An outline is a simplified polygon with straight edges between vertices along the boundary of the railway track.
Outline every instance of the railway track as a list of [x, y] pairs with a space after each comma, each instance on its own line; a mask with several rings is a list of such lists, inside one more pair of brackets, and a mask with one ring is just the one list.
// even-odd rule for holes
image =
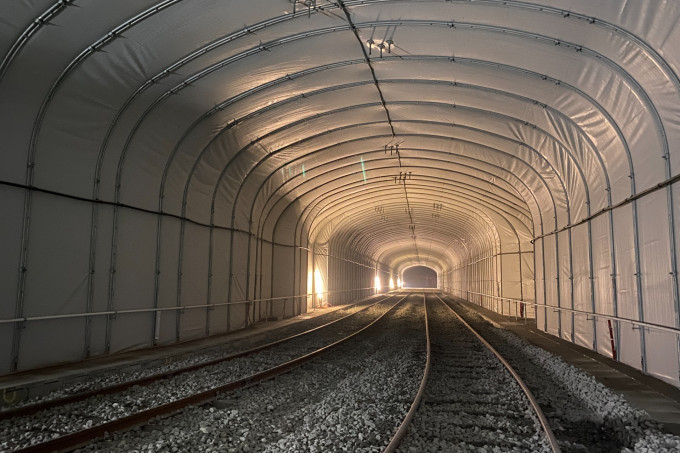
[[0, 422], [0, 451], [47, 451], [73, 449], [107, 433], [126, 429], [146, 423], [149, 419], [169, 414], [190, 405], [205, 402], [224, 392], [252, 384], [284, 372], [341, 343], [369, 326], [403, 300], [406, 296], [388, 296], [350, 315], [296, 335], [230, 356], [102, 389], [42, 403], [38, 406], [30, 406], [3, 412]]
[[[387, 296], [375, 296], [361, 302], [348, 305], [340, 309], [312, 319], [279, 328], [274, 331], [266, 331], [252, 334], [245, 338], [237, 339], [224, 344], [220, 344], [191, 349], [190, 351], [170, 354], [143, 362], [136, 362], [120, 367], [93, 372], [86, 375], [76, 375], [62, 381], [60, 387], [46, 394], [42, 394], [9, 406], [0, 407], [0, 420], [35, 413], [39, 411], [86, 399], [96, 395], [117, 392], [136, 385], [145, 385], [154, 381], [187, 371], [195, 370], [265, 349], [322, 328], [364, 309], [371, 305], [385, 300]], [[17, 389], [8, 388], [4, 391], [13, 392]]]
[[559, 452], [560, 448], [545, 417], [529, 390], [509, 364], [450, 307], [434, 294], [427, 297], [429, 351], [426, 369], [419, 391], [406, 417], [384, 452], [473, 451], [532, 451]]
[[324, 354], [276, 378], [219, 395], [213, 403], [192, 406], [172, 416], [153, 421], [140, 429], [114, 435], [82, 448], [80, 452], [168, 451], [243, 452], [378, 452], [388, 444], [390, 435], [408, 410], [413, 395], [417, 390], [425, 361], [424, 308], [421, 297], [413, 295], [389, 310], [368, 329], [337, 346], [331, 354]]
[[[255, 451], [270, 452], [293, 451], [421, 452], [434, 451], [561, 451], [543, 415], [517, 374], [442, 300], [433, 294], [387, 297], [350, 316], [221, 362], [167, 377], [152, 383], [0, 421], [0, 451], [63, 451], [83, 447], [81, 451]], [[95, 418], [116, 405], [125, 407], [101, 420]], [[334, 347], [334, 355], [320, 355]]]
[[658, 424], [650, 420], [648, 415], [627, 402], [623, 396], [610, 390], [586, 373], [554, 357], [550, 353], [523, 340], [508, 330], [496, 327], [470, 306], [453, 297], [446, 297], [446, 303], [451, 306], [507, 359], [522, 376], [539, 402], [555, 433], [564, 452], [575, 453], [602, 453], [614, 451], [631, 451], [668, 452], [679, 451], [680, 441], [677, 437], [662, 433]]

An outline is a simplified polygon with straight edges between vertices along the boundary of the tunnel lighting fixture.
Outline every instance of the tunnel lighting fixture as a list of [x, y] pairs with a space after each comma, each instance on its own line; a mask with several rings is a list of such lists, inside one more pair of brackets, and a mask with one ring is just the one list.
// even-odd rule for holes
[[398, 157], [399, 153], [399, 145], [404, 142], [401, 142], [394, 145], [384, 145], [384, 152], [386, 155], [389, 150], [390, 155], [396, 154]]
[[393, 278], [390, 278], [389, 281], [389, 289], [392, 290], [395, 288], [394, 282]]
[[376, 275], [374, 281], [375, 285], [375, 289], [377, 293], [381, 292], [381, 288], [382, 289], [380, 277]]
[[391, 53], [391, 50], [394, 43], [392, 39], [385, 40], [380, 42], [375, 41], [372, 39], [367, 39], [366, 43], [369, 49], [369, 55], [372, 55], [372, 48], [378, 48], [380, 53], [380, 57], [383, 58], [383, 51], [385, 50], [389, 53]]
[[363, 159], [363, 157], [360, 158], [360, 159], [363, 176], [363, 180], [365, 184], [367, 179], [366, 174], [365, 165]]
[[306, 176], [306, 171], [305, 166], [306, 165], [302, 164], [302, 175], [304, 179]]
[[297, 4], [300, 3], [307, 6], [307, 10], [308, 18], [311, 17], [311, 11], [313, 8], [316, 12], [317, 6], [317, 0], [290, 0], [293, 5], [293, 14], [296, 14], [297, 10]]
[[411, 171], [407, 172], [401, 172], [401, 170], [398, 176], [395, 175], [394, 177], [394, 181], [395, 183], [403, 181], [406, 181], [408, 178], [410, 181], [412, 174], [412, 172]]

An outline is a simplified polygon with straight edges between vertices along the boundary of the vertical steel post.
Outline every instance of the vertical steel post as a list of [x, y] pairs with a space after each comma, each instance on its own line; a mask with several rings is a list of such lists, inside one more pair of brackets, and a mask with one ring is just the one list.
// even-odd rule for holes
[[[17, 293], [14, 314], [15, 318], [19, 318], [23, 317], [25, 297], [25, 291], [28, 266], [28, 252], [31, 214], [32, 200], [32, 189], [25, 189], [24, 200], [24, 211], [22, 229], [21, 249], [20, 254], [19, 261]], [[25, 326], [24, 323], [18, 322], [14, 324], [10, 369], [13, 372], [18, 370], [22, 330]], [[33, 175], [33, 164], [29, 163], [27, 170], [27, 185], [32, 185]]]
[[[271, 275], [269, 297], [270, 298], [269, 305], [269, 312], [267, 316], [271, 318], [273, 310], [271, 298], [275, 297], [274, 296], [274, 272], [275, 248], [276, 246], [274, 242], [274, 234], [272, 237], [271, 252], [270, 275]], [[282, 319], [286, 317], [285, 308], [285, 299], [284, 304], [282, 312]], [[294, 254], [294, 248], [293, 251]]]
[[[253, 315], [252, 322], [254, 325], [256, 318], [255, 319], [256, 305], [257, 305], [258, 318], [262, 318], [261, 307], [261, 303], [255, 301], [259, 299], [257, 294], [258, 284], [258, 264], [261, 260], [259, 233], [259, 222], [255, 231], [254, 236], [255, 255], [253, 265], [254, 274], [253, 283], [253, 291], [252, 295], [253, 303]], [[249, 226], [249, 233], [252, 233], [252, 228]], [[252, 218], [249, 222], [249, 225], [252, 225]], [[249, 254], [250, 252], [250, 239], [249, 241]], [[247, 293], [249, 294], [249, 289], [247, 289]], [[245, 299], [249, 300], [250, 296]], [[248, 268], [250, 273], [250, 265]]]
[[254, 323], [254, 309], [255, 311], [254, 303], [252, 303], [250, 296], [250, 286], [251, 264], [251, 256], [252, 228], [252, 221], [253, 220], [249, 219], [247, 237], [247, 256], [246, 267], [245, 300], [248, 302], [244, 305], [246, 306], [245, 315], [245, 327], [249, 327], [249, 313], [252, 305], [252, 319], [250, 324]]
[[[154, 294], [153, 307], [158, 309], [159, 302], [160, 280], [161, 246], [162, 244], [162, 216], [157, 214], [156, 231], [156, 246], [154, 270]], [[153, 316], [153, 322], [152, 343], [155, 347], [160, 337], [160, 324], [158, 320], [160, 315], [158, 311], [154, 311]]]
[[[291, 317], [294, 317], [296, 314], [296, 307], [299, 294], [299, 272], [296, 278], [296, 272], [298, 268], [297, 265], [297, 259], [296, 261], [298, 250], [295, 244], [295, 239], [293, 236], [293, 261], [292, 265], [293, 273], [293, 300], [292, 313]], [[273, 278], [272, 280], [272, 290], [273, 288]]]
[[[640, 321], [644, 321], [644, 304], [642, 292], [641, 270], [640, 259], [639, 233], [638, 224], [637, 199], [632, 200], [634, 238], [635, 259], [636, 273], [635, 271], [638, 308], [638, 318]], [[646, 347], [646, 337], [644, 328], [642, 325], [639, 330], [640, 334], [641, 362], [641, 368], [643, 372], [647, 372]]]
[[[674, 198], [672, 185], [667, 186], [667, 196], [670, 239], [671, 274], [672, 278], [675, 321], [675, 327], [680, 328], [680, 297], [678, 285], [678, 274], [677, 255], [674, 208]], [[675, 335], [678, 361], [678, 369], [679, 371], [678, 378], [680, 381], [680, 335]], [[670, 171], [670, 157], [667, 158], [667, 178], [670, 179], [669, 175]]]
[[[592, 223], [589, 219], [587, 223], [588, 241], [589, 276], [591, 310], [594, 315], [596, 311], [595, 293], [594, 276], [593, 244], [592, 231]], [[597, 351], [597, 338], [596, 321], [595, 316], [593, 316], [592, 325], [592, 330], [593, 340], [591, 344], [593, 351]]]
[[[117, 204], [113, 207], [113, 216], [112, 220], [113, 228], [111, 242], [111, 250], [109, 274], [109, 279], [107, 303], [107, 311], [114, 311], [114, 306], [115, 280], [117, 257], [117, 247], [118, 225], [119, 208]], [[110, 353], [111, 349], [112, 323], [115, 316], [109, 314], [106, 319], [105, 336], [105, 352], [106, 354]], [[116, 189], [116, 202], [118, 198], [118, 189]]]
[[546, 275], [545, 254], [545, 244], [544, 237], [540, 237], [542, 246], [541, 249], [542, 265], [543, 287], [543, 294], [544, 298], [543, 300], [544, 310], [544, 314], [543, 331], [547, 333], [547, 312], [548, 314], [547, 308], [548, 304], [547, 303], [547, 279]]
[[[616, 258], [614, 221], [613, 216], [613, 211], [609, 210], [610, 245], [611, 263], [612, 275], [611, 273], [612, 288], [613, 294], [612, 292], [613, 311], [614, 316], [618, 316], [618, 287], [617, 278], [618, 272]], [[619, 359], [621, 355], [620, 344], [620, 325], [618, 321], [615, 324], [615, 334], [616, 348], [619, 353]], [[594, 318], [593, 322], [595, 325], [596, 321]]]
[[518, 240], [519, 253], [518, 254], [519, 267], [520, 281], [520, 301], [524, 301], [523, 279], [523, 263], [522, 265], [523, 258], [521, 244]]
[[[183, 216], [180, 225], [180, 231], [179, 244], [178, 259], [177, 282], [176, 306], [177, 308], [176, 312], [175, 327], [176, 328], [175, 337], [176, 341], [179, 342], [181, 338], [181, 318], [182, 312], [181, 308], [182, 304], [181, 300], [182, 290], [183, 266], [183, 259], [185, 232], [185, 220]], [[186, 201], [184, 201], [182, 211], [183, 212], [185, 211]]]
[[226, 331], [228, 332], [231, 331], [231, 312], [232, 292], [233, 281], [234, 277], [233, 270], [234, 244], [234, 230], [235, 216], [232, 214], [230, 233], [229, 261], [228, 277], [229, 275], [227, 290], [227, 312], [226, 319], [227, 327]]
[[[213, 257], [214, 235], [213, 213], [215, 209], [212, 209], [209, 230], [209, 238], [208, 261], [207, 291], [206, 298], [206, 304], [208, 305], [212, 305], [211, 297], [212, 295], [213, 267]], [[206, 310], [205, 327], [205, 336], [209, 336], [210, 334], [211, 313], [214, 308], [210, 306], [208, 306]]]
[[568, 230], [568, 244], [569, 266], [569, 278], [571, 305], [571, 326], [570, 341], [574, 344], [575, 334], [575, 315], [574, 311], [575, 306], [574, 299], [573, 269], [573, 259], [572, 236], [572, 230], [571, 226]]
[[[94, 280], [96, 265], [96, 251], [98, 216], [98, 203], [93, 202], [91, 208], [91, 221], [88, 264], [88, 275], [87, 292], [86, 313], [92, 313], [94, 302]], [[85, 320], [84, 355], [85, 359], [91, 356], [92, 320], [92, 316], [87, 316]], [[94, 186], [95, 193], [98, 184], [95, 179]]]
[[312, 294], [311, 296], [312, 300], [312, 310], [316, 309], [316, 268], [315, 247], [314, 243], [311, 250], [312, 268], [311, 266]]
[[559, 242], [559, 234], [556, 229], [554, 233], [555, 237], [556, 268], [557, 292], [556, 290], [557, 300], [557, 306], [558, 308], [557, 313], [558, 335], [559, 338], [562, 338], [562, 323], [561, 310], [558, 309], [563, 307], [561, 307], [561, 292], [560, 265]]

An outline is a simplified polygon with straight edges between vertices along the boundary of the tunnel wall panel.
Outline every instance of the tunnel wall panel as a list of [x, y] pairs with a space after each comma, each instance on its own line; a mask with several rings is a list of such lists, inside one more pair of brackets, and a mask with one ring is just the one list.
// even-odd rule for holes
[[[276, 259], [273, 255], [275, 247], [268, 241], [263, 241], [261, 245], [261, 255], [259, 275], [257, 281], [256, 298], [261, 299], [267, 299], [273, 296], [272, 291], [272, 274], [277, 276], [277, 278], [285, 279], [288, 278], [292, 282], [293, 275], [291, 275], [283, 269], [277, 269], [274, 263]], [[262, 317], [269, 317], [273, 307], [272, 302], [262, 302], [265, 304], [262, 311]], [[289, 265], [285, 269], [291, 269]]]
[[640, 199], [638, 206], [640, 245], [640, 268], [644, 319], [657, 324], [673, 326], [675, 317], [673, 295], [673, 279], [670, 253], [671, 253], [668, 223], [668, 203], [666, 191], [660, 190]]
[[[94, 265], [92, 309], [95, 312], [107, 312], [109, 305], [110, 276], [112, 245], [113, 217], [113, 207], [105, 205], [93, 205], [95, 222], [96, 233]], [[94, 356], [107, 353], [108, 342], [107, 327], [109, 320], [107, 315], [101, 315], [92, 318], [90, 345], [90, 353]]]
[[535, 280], [535, 301], [537, 309], [536, 318], [537, 328], [545, 331], [547, 327], [546, 325], [547, 321], [545, 305], [546, 305], [546, 300], [545, 293], [546, 289], [545, 285], [544, 258], [544, 251], [543, 253], [544, 243], [542, 238], [536, 240], [534, 244]]
[[91, 332], [89, 340], [90, 356], [98, 356], [106, 353], [106, 327], [108, 320], [108, 316], [94, 316], [91, 320]]
[[559, 301], [560, 307], [567, 310], [559, 312], [561, 338], [572, 342], [573, 334], [573, 314], [568, 311], [573, 309], [572, 284], [573, 286], [572, 263], [573, 244], [571, 241], [571, 230], [561, 231], [557, 236], [559, 240], [558, 272], [559, 280]]
[[286, 297], [286, 299], [277, 301], [273, 303], [273, 307], [277, 307], [273, 312], [273, 316], [279, 317], [288, 317], [293, 316], [295, 306], [299, 301], [293, 297], [295, 294], [294, 285], [296, 276], [294, 262], [296, 248], [292, 247], [286, 247], [275, 245], [274, 250], [273, 268], [274, 268], [272, 285], [271, 292], [271, 296], [275, 298]]
[[154, 292], [154, 275], [156, 251], [156, 217], [145, 213], [127, 209], [119, 209], [116, 236], [115, 283], [113, 305], [114, 309], [119, 310], [145, 308], [153, 308]]
[[[501, 296], [516, 299], [520, 299], [521, 295], [522, 281], [523, 276], [521, 270], [520, 262], [521, 256], [517, 253], [506, 253], [500, 256], [500, 265], [502, 268], [502, 292]], [[497, 290], [499, 285], [497, 285]]]
[[73, 318], [71, 319], [49, 320], [27, 323], [22, 332], [19, 353], [18, 369], [23, 370], [43, 367], [53, 364], [55, 357], [59, 357], [60, 361], [67, 362], [81, 360], [84, 355], [85, 333], [85, 318]]
[[179, 311], [180, 319], [180, 341], [184, 341], [198, 338], [204, 335], [205, 333], [207, 318], [207, 308], [202, 307], [200, 308], [190, 308], [184, 309]]
[[249, 252], [250, 246], [249, 236], [245, 233], [240, 231], [233, 232], [233, 252], [232, 256], [234, 260], [233, 263], [231, 290], [231, 301], [241, 301], [246, 300], [246, 283], [248, 270], [247, 265], [247, 256]]
[[[208, 304], [207, 295], [209, 260], [209, 228], [203, 226], [185, 222], [181, 258], [181, 291], [180, 306], [187, 307]], [[180, 340], [193, 339], [205, 335], [207, 319], [207, 307], [188, 308], [180, 312], [181, 321], [180, 326]]]
[[[250, 305], [242, 302], [246, 300], [247, 280], [248, 269], [247, 264], [247, 257], [250, 249], [252, 250], [248, 234], [242, 231], [234, 231], [232, 236], [230, 232], [230, 244], [233, 239], [231, 259], [232, 259], [231, 286], [231, 296], [230, 301], [234, 303], [229, 306], [228, 316], [229, 322], [229, 330], [236, 330], [245, 328], [251, 317], [251, 309]], [[251, 268], [254, 263], [254, 259], [252, 259]]]
[[6, 374], [11, 372], [13, 359], [12, 354], [12, 347], [14, 335], [14, 323], [4, 323], [0, 325], [0, 340], [5, 347], [0, 348], [0, 374]]
[[[181, 220], [170, 217], [161, 217], [160, 248], [157, 252], [159, 256], [158, 295], [158, 308], [169, 308], [177, 306], [177, 283], [179, 268], [178, 255], [179, 257]], [[158, 334], [158, 344], [169, 344], [176, 341], [178, 337], [177, 322], [179, 314], [176, 310], [161, 311]]]
[[141, 348], [151, 346], [153, 340], [151, 332], [154, 320], [154, 314], [148, 313], [134, 313], [122, 314], [111, 317], [110, 346], [110, 351], [112, 353]]
[[[616, 256], [617, 312], [618, 316], [629, 319], [639, 320], [638, 300], [638, 290], [636, 278], [636, 252], [634, 231], [633, 202], [613, 211], [614, 243]], [[620, 347], [619, 356], [621, 361], [635, 367], [639, 368], [642, 360], [639, 331], [632, 325], [628, 323], [621, 323], [620, 330]], [[603, 328], [604, 333], [606, 339], [608, 335], [608, 328]]]
[[[572, 255], [573, 277], [573, 294], [574, 310], [581, 312], [593, 312], [593, 303], [590, 278], [591, 266], [589, 254], [590, 246], [590, 236], [588, 232], [589, 223], [585, 223], [574, 227], [572, 234], [572, 239], [573, 251]], [[577, 312], [574, 316], [574, 342], [579, 345], [592, 349], [593, 345], [593, 319], [588, 319], [588, 315]]]
[[[674, 282], [672, 273], [670, 240], [668, 219], [668, 191], [660, 190], [640, 199], [638, 205], [640, 244], [640, 269], [642, 288], [643, 320], [653, 323], [673, 327], [676, 321], [673, 286]], [[666, 381], [678, 386], [680, 377], [678, 366], [679, 355], [677, 336], [669, 332], [662, 332], [651, 329], [645, 331], [645, 359], [648, 372]], [[668, 359], [676, 356], [678, 360]]]
[[[115, 266], [115, 279], [112, 306], [113, 310], [148, 309], [153, 308], [154, 300], [154, 285], [156, 246], [156, 217], [149, 214], [128, 209], [119, 209], [117, 223]], [[153, 316], [150, 312], [119, 315], [111, 319], [110, 351], [114, 352], [151, 345], [152, 341], [151, 329], [153, 324]]]
[[[593, 268], [595, 309], [596, 313], [615, 315], [615, 310], [613, 296], [613, 278], [611, 236], [610, 231], [611, 223], [609, 215], [602, 215], [594, 218], [591, 224], [593, 250]], [[597, 350], [601, 354], [612, 357], [612, 353], [607, 321], [601, 317], [594, 320], [596, 330], [594, 340]]]
[[[556, 251], [556, 242], [558, 238], [554, 235], [543, 237], [543, 250], [545, 261], [544, 271], [546, 290], [546, 307], [559, 307], [558, 292], [558, 275]], [[547, 332], [553, 335], [560, 336], [560, 312], [550, 308], [546, 308], [546, 315]]]
[[[1, 319], [15, 318], [15, 305], [17, 297], [17, 287], [19, 282], [21, 245], [25, 190], [7, 186], [0, 186], [0, 197], [3, 207], [3, 218], [0, 224], [0, 254], [3, 258], [0, 262], [0, 300], [7, 302], [0, 304], [0, 315]], [[7, 362], [0, 362], [1, 367]]]
[[[589, 318], [586, 314], [573, 313], [569, 311], [593, 312], [591, 297], [594, 297], [595, 313], [671, 326], [676, 324], [671, 267], [670, 240], [668, 224], [668, 191], [658, 190], [642, 197], [636, 202], [623, 204], [611, 212], [596, 216], [589, 222], [582, 223], [571, 229], [571, 251], [569, 247], [569, 229], [547, 236], [536, 241], [536, 288], [537, 301], [541, 296], [542, 254], [545, 250], [545, 262], [547, 306], [557, 306], [557, 300], [562, 311], [548, 310], [545, 323], [548, 332], [588, 348], [595, 348], [603, 355], [613, 357], [615, 350], [619, 360], [677, 386], [679, 370], [678, 361], [678, 347], [674, 334], [661, 332], [653, 328], [643, 328], [624, 320], [618, 321], [599, 316]], [[592, 242], [593, 283], [594, 294], [591, 296], [590, 279], [590, 246]], [[550, 284], [554, 274], [559, 276], [559, 286]], [[542, 327], [542, 317], [539, 309], [537, 325]], [[559, 263], [559, 270], [553, 270], [556, 258]], [[611, 267], [614, 258], [616, 271]], [[588, 234], [589, 223], [592, 239]], [[639, 306], [643, 309], [641, 319]], [[615, 284], [616, 293], [611, 292]]]
[[[24, 316], [36, 316], [87, 313], [89, 266], [89, 240], [90, 210], [88, 204], [43, 193], [34, 193], [31, 213], [30, 244], [28, 249]], [[82, 359], [86, 347], [85, 328], [85, 318], [73, 318], [61, 322], [55, 320], [27, 323], [21, 334], [19, 369], [33, 368], [49, 364], [56, 355], [67, 361]], [[64, 324], [69, 325], [65, 331], [59, 332]]]
[[[229, 232], [226, 230], [213, 228], [212, 253], [212, 271], [210, 298], [209, 303], [214, 304], [226, 303], [227, 299], [227, 295], [229, 276]], [[209, 334], [223, 333], [227, 331], [227, 313], [229, 309], [227, 305], [220, 305], [212, 308], [209, 314], [210, 323], [209, 326]]]
[[91, 212], [87, 204], [76, 201], [40, 193], [34, 193], [31, 214], [30, 242], [28, 250], [24, 312], [26, 316], [54, 314], [81, 313], [86, 312], [87, 296], [90, 222]]
[[[26, 192], [17, 188], [6, 186], [0, 186], [0, 199], [3, 205], [4, 215], [0, 225], [0, 254], [3, 258], [0, 262], [0, 300], [4, 301], [0, 306], [0, 319], [11, 319], [15, 318], [16, 303], [20, 269], [20, 261], [24, 198]], [[16, 326], [15, 322], [0, 324], [0, 344], [6, 345], [0, 349], [0, 375], [11, 371], [13, 337]]]

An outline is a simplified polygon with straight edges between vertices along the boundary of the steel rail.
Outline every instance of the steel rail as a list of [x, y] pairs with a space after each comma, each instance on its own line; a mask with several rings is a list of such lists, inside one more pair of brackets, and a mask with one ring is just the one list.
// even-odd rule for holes
[[423, 302], [425, 317], [426, 351], [426, 363], [422, 379], [418, 391], [410, 408], [403, 421], [385, 449], [384, 448], [383, 453], [391, 453], [395, 452], [407, 432], [409, 426], [419, 407], [424, 395], [431, 368], [431, 345], [429, 327], [426, 299], [425, 292], [423, 295]]
[[449, 305], [438, 295], [438, 294], [434, 294], [440, 302], [446, 306], [480, 341], [486, 348], [494, 354], [510, 373], [522, 389], [530, 404], [536, 414], [545, 433], [553, 453], [561, 453], [560, 447], [547, 419], [535, 398], [526, 384], [502, 355], [494, 348]]
[[360, 334], [374, 325], [399, 305], [410, 295], [406, 294], [373, 321], [351, 334], [341, 339], [301, 356], [268, 369], [214, 388], [163, 405], [148, 409], [90, 428], [81, 431], [68, 434], [39, 444], [16, 450], [15, 453], [39, 453], [49, 451], [73, 450], [112, 432], [128, 430], [145, 424], [150, 420], [157, 417], [170, 415], [192, 405], [203, 404], [217, 398], [218, 395], [259, 383], [284, 373], [349, 340]]
[[[123, 382], [98, 389], [89, 390], [64, 397], [6, 410], [0, 412], [0, 420], [9, 419], [15, 417], [31, 415], [43, 410], [85, 400], [94, 396], [117, 393], [128, 389], [134, 386], [145, 386], [157, 381], [185, 373], [250, 355], [325, 328], [344, 320], [368, 309], [396, 295], [388, 295], [365, 307], [355, 312], [324, 324], [288, 337], [270, 342], [266, 344], [242, 351], [223, 357], [177, 369]], [[348, 308], [358, 304], [350, 304]]]

